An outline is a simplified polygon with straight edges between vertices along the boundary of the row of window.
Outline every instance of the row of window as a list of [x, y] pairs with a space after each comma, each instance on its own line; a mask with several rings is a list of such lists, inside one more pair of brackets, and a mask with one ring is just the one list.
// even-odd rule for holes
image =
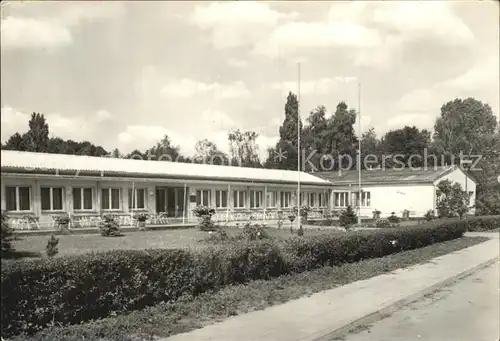
[[[253, 190], [249, 191], [247, 200], [247, 192], [245, 191], [235, 190], [233, 193], [233, 208], [246, 208], [248, 199], [250, 208], [264, 208], [263, 191], [257, 191]], [[281, 208], [289, 208], [292, 204], [292, 192], [275, 192], [271, 191], [266, 193], [266, 208], [276, 208], [279, 202]], [[313, 207], [328, 207], [328, 195], [325, 193], [301, 193], [302, 204]], [[228, 208], [228, 190], [215, 190], [215, 208]], [[197, 190], [196, 195], [196, 204], [198, 205], [211, 206], [211, 190], [207, 189], [208, 190]]]
[[[10, 211], [31, 211], [31, 188], [27, 186], [6, 186], [6, 209]], [[41, 211], [63, 211], [64, 191], [63, 187], [41, 187]], [[94, 188], [74, 187], [72, 191], [73, 197], [73, 211], [94, 211]], [[234, 190], [233, 197], [233, 208], [246, 208], [248, 199], [250, 208], [263, 208], [263, 192], [252, 190], [247, 195], [246, 191]], [[121, 188], [102, 188], [100, 204], [102, 210], [121, 210]], [[279, 202], [281, 208], [289, 208], [292, 204], [292, 192], [266, 192], [266, 207], [271, 208], [277, 207]], [[146, 209], [146, 188], [135, 188], [133, 194], [131, 187], [128, 191], [128, 209]], [[328, 195], [324, 193], [301, 193], [301, 199], [302, 205], [314, 207], [328, 207]], [[334, 207], [347, 207], [350, 203], [354, 206], [359, 206], [359, 196], [357, 192], [353, 193], [351, 199], [348, 192], [334, 192]], [[212, 190], [196, 190], [196, 205], [212, 206], [211, 195]], [[228, 190], [215, 190], [215, 208], [228, 208]], [[371, 207], [370, 192], [361, 192], [361, 207]]]
[[[5, 190], [6, 196], [6, 209], [9, 211], [31, 211], [31, 187], [25, 186], [6, 186]], [[64, 187], [41, 187], [41, 207], [42, 211], [64, 211], [64, 191]], [[78, 211], [90, 211], [94, 210], [94, 188], [74, 187], [72, 191], [73, 205], [73, 210]], [[108, 210], [121, 210], [121, 188], [103, 188], [101, 191], [101, 209]], [[146, 209], [146, 190], [142, 188], [136, 188], [132, 196], [132, 189], [128, 189], [128, 209]]]
[[[353, 191], [351, 200], [349, 200], [349, 192], [334, 192], [334, 207], [346, 207], [350, 205], [350, 204], [355, 207], [358, 207], [360, 203], [359, 198], [359, 193]], [[371, 199], [370, 192], [365, 191], [361, 193], [361, 207], [371, 207]]]

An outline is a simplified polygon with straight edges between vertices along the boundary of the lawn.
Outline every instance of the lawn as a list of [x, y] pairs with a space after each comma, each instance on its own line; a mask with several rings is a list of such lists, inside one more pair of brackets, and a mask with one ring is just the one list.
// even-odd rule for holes
[[[202, 231], [197, 228], [189, 228], [185, 229], [177, 229], [158, 231], [145, 231], [129, 232], [125, 231], [123, 236], [117, 237], [104, 237], [98, 234], [87, 234], [59, 235], [58, 257], [100, 251], [140, 249], [161, 248], [179, 248], [204, 247], [208, 244], [201, 242], [206, 237], [208, 233]], [[33, 256], [39, 256], [40, 253], [45, 254], [45, 249], [49, 236], [21, 236], [12, 243], [17, 253]], [[285, 239], [292, 236], [288, 228], [281, 229], [269, 228], [268, 231], [274, 237], [278, 239]], [[308, 230], [304, 231], [306, 235], [315, 235], [329, 233], [343, 233], [330, 230]], [[231, 236], [241, 233], [241, 229], [235, 228], [223, 228]]]
[[18, 336], [11, 339], [17, 341], [74, 341], [78, 340], [101, 341], [114, 341], [151, 340], [157, 337], [165, 337], [203, 327], [236, 315], [265, 308], [304, 296], [389, 272], [429, 261], [434, 258], [483, 242], [489, 238], [482, 237], [463, 237], [457, 239], [395, 254], [380, 258], [369, 259], [336, 267], [326, 267], [298, 274], [287, 275], [267, 281], [259, 280], [240, 285], [228, 286], [216, 291], [206, 292], [196, 297], [187, 297], [172, 302], [164, 303], [138, 311], [77, 325], [48, 328], [30, 337]]

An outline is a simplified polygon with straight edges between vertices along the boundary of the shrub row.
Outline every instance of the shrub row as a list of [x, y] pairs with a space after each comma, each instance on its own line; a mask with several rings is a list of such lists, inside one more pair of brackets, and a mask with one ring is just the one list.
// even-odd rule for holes
[[300, 272], [328, 265], [334, 265], [387, 255], [461, 237], [468, 227], [465, 221], [450, 221], [438, 224], [434, 222], [413, 227], [347, 233], [343, 235], [329, 235], [314, 237], [296, 237], [284, 242], [262, 241], [232, 243], [201, 250], [168, 250], [116, 251], [68, 257], [9, 263], [3, 265], [1, 277], [1, 305], [2, 336], [6, 337], [24, 332], [32, 333], [52, 323], [71, 324], [137, 309], [160, 302], [174, 300], [184, 295], [197, 295], [208, 290], [257, 279], [267, 279], [294, 272]]
[[473, 232], [489, 231], [493, 229], [500, 228], [500, 214], [495, 216], [488, 216], [468, 217], [466, 220], [467, 226], [467, 230]]

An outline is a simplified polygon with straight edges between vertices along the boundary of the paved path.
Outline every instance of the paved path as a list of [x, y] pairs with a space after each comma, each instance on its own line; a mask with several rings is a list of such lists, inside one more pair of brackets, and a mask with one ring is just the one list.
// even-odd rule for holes
[[[418, 298], [429, 289], [436, 290], [435, 286], [462, 274], [467, 271], [491, 261], [499, 257], [499, 243], [498, 237], [484, 243], [437, 258], [431, 262], [360, 281], [268, 308], [264, 310], [237, 316], [221, 322], [190, 332], [176, 335], [164, 340], [175, 341], [295, 341], [330, 340], [334, 332], [370, 314], [377, 315], [383, 309], [406, 304]], [[405, 301], [411, 296], [411, 301]]]
[[498, 341], [500, 336], [500, 285], [499, 281], [500, 273], [499, 263], [497, 262], [470, 276], [459, 281], [451, 286], [444, 288], [402, 309], [391, 316], [365, 328], [360, 328], [361, 332], [348, 335], [339, 339], [347, 341], [369, 341], [373, 340], [396, 341], [472, 341]]

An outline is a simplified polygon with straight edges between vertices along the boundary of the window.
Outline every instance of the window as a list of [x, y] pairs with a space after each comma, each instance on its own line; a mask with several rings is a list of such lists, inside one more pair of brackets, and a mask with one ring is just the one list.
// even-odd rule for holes
[[334, 195], [334, 201], [335, 207], [346, 207], [349, 205], [348, 196], [348, 192], [335, 192]]
[[73, 188], [73, 209], [76, 210], [92, 210], [93, 208], [93, 189], [91, 188]]
[[101, 209], [110, 210], [119, 210], [120, 208], [120, 189], [118, 188], [104, 188], [101, 192]]
[[228, 207], [227, 203], [228, 203], [227, 197], [228, 195], [228, 191], [226, 190], [217, 190], [215, 191], [216, 199], [216, 208], [226, 208]]
[[6, 211], [31, 211], [31, 188], [23, 186], [5, 186], [6, 204]]
[[250, 208], [258, 208], [262, 207], [262, 191], [250, 191]]
[[316, 198], [316, 193], [309, 193], [308, 196], [309, 200], [308, 201], [308, 206], [313, 207], [317, 207]]
[[244, 191], [234, 191], [233, 200], [234, 208], [245, 208], [246, 206], [246, 192]]
[[137, 209], [144, 209], [146, 208], [145, 201], [146, 193], [146, 189], [142, 188], [134, 188], [134, 194], [132, 194], [132, 189], [128, 189], [128, 207], [130, 210]]
[[59, 187], [41, 187], [41, 209], [44, 211], [59, 211], [63, 210], [63, 188]]
[[267, 192], [266, 197], [266, 207], [271, 208], [272, 208], [276, 207], [277, 201], [277, 192]]
[[211, 205], [210, 200], [210, 190], [197, 190], [196, 193], [196, 201], [197, 205], [209, 206]]
[[320, 193], [318, 194], [319, 200], [319, 207], [325, 208], [323, 207], [328, 207], [328, 194], [324, 193]]
[[[362, 192], [361, 195], [361, 207], [370, 207], [371, 205], [371, 199], [370, 192]], [[353, 202], [357, 203], [356, 204], [356, 207], [359, 206], [359, 194], [358, 192], [354, 192], [353, 195]]]
[[291, 203], [291, 192], [281, 192], [280, 200], [282, 209], [283, 208], [289, 208]]

